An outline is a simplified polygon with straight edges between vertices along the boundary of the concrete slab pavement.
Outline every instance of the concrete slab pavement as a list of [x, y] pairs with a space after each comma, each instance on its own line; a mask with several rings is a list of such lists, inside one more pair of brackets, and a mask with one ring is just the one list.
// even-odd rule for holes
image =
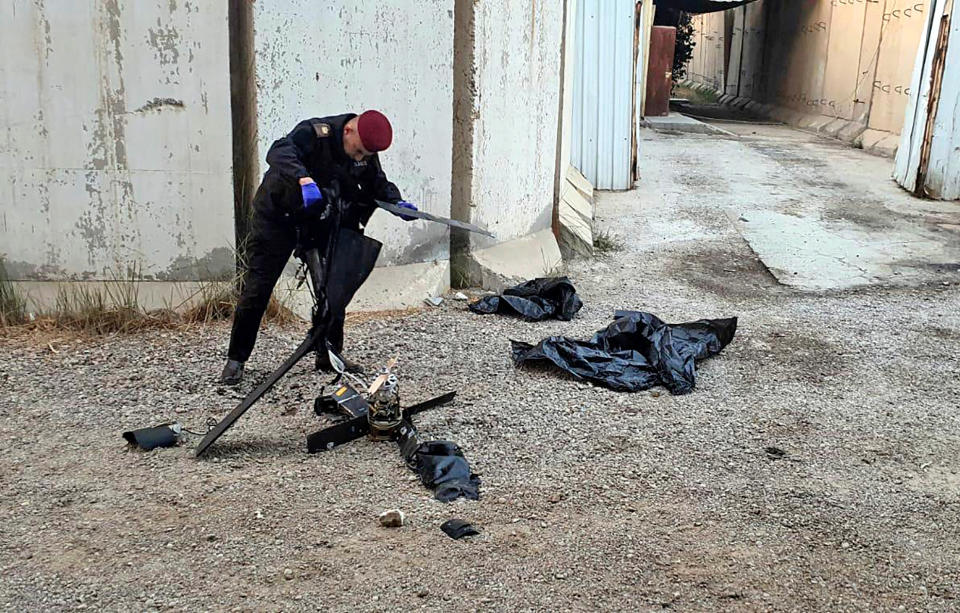
[[891, 180], [892, 161], [847, 147], [840, 143], [783, 126], [751, 124], [724, 124], [741, 135], [740, 139], [717, 138], [704, 135], [673, 135], [644, 131], [641, 146], [641, 177], [637, 198], [679, 207], [684, 212], [666, 232], [671, 240], [697, 237], [695, 221], [709, 218], [711, 225], [726, 223], [742, 237], [780, 284], [806, 291], [840, 290], [871, 285], [904, 286], [960, 282], [960, 204], [916, 199], [901, 189]]

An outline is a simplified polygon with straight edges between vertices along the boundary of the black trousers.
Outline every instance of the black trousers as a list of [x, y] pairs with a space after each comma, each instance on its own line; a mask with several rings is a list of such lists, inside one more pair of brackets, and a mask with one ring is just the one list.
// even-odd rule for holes
[[[229, 359], [246, 362], [253, 350], [262, 318], [267, 308], [272, 292], [296, 245], [297, 238], [296, 225], [287, 217], [277, 217], [266, 212], [255, 204], [247, 245], [247, 267], [243, 278], [241, 290], [234, 316], [228, 355]], [[326, 339], [340, 353], [343, 349], [343, 332], [345, 313], [332, 313], [325, 335]]]

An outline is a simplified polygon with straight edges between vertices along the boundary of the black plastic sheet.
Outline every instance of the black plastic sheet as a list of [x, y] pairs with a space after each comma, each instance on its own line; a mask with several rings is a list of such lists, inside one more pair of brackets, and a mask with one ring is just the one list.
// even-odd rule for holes
[[429, 441], [420, 445], [415, 454], [415, 470], [426, 487], [435, 490], [435, 498], [446, 503], [462, 496], [472, 500], [479, 500], [480, 478], [471, 472], [469, 465], [458, 445], [449, 441]]
[[565, 320], [571, 320], [583, 305], [572, 284], [565, 276], [555, 278], [538, 278], [505, 290], [502, 295], [485, 297], [469, 305], [470, 310], [479, 314], [492, 314], [497, 313], [518, 315], [530, 321], [538, 321], [550, 318]]
[[580, 341], [558, 336], [550, 337], [535, 345], [512, 340], [512, 355], [515, 365], [546, 361], [575, 376], [601, 384], [617, 391], [637, 392], [661, 384], [674, 394], [686, 394], [694, 389], [696, 377], [696, 362], [719, 353], [733, 338], [736, 331], [737, 318], [706, 320], [677, 324], [667, 324], [650, 313], [631, 311], [616, 311], [614, 323], [599, 331], [588, 341]]
[[441, 530], [453, 539], [458, 540], [467, 536], [479, 535], [480, 533], [477, 528], [464, 520], [455, 518], [444, 522], [441, 526]]

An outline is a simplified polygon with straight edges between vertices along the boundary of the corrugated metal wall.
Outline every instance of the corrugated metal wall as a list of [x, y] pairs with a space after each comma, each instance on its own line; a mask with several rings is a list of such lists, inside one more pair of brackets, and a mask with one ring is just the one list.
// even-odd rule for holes
[[628, 189], [631, 185], [631, 178], [634, 59], [634, 20], [635, 6], [633, 0], [584, 0], [578, 4], [575, 18], [577, 49], [573, 101], [573, 125], [571, 161], [597, 189]]
[[[960, 148], [960, 21], [955, 14], [945, 18], [950, 20], [945, 49], [937, 50], [941, 45], [940, 30], [945, 11], [949, 10], [947, 0], [937, 0], [930, 12], [926, 31], [917, 56], [910, 100], [907, 107], [901, 141], [897, 156], [894, 177], [905, 188], [911, 191], [946, 200], [960, 199], [960, 156], [956, 153]], [[936, 100], [932, 124], [930, 120], [930, 97]]]

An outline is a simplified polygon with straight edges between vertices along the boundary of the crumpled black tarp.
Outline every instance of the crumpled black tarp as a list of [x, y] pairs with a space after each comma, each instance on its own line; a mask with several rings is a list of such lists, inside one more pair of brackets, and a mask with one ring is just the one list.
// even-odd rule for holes
[[427, 487], [435, 490], [435, 499], [445, 502], [455, 500], [461, 496], [473, 500], [479, 500], [480, 478], [471, 472], [467, 461], [458, 445], [449, 441], [428, 441], [420, 445], [415, 454], [416, 465], [412, 467], [419, 475], [423, 484]]
[[505, 313], [518, 315], [530, 321], [539, 321], [553, 317], [562, 320], [571, 320], [583, 305], [572, 284], [565, 276], [555, 278], [538, 278], [504, 290], [502, 295], [485, 297], [469, 305], [470, 310], [479, 314]]
[[686, 394], [695, 387], [695, 362], [718, 353], [734, 338], [738, 318], [703, 320], [679, 324], [666, 324], [651, 313], [631, 311], [616, 311], [614, 323], [599, 331], [588, 341], [579, 341], [557, 336], [546, 338], [536, 345], [511, 340], [513, 361], [518, 366], [526, 362], [547, 361], [576, 376], [593, 381], [619, 391], [641, 391], [662, 383], [672, 394]]

